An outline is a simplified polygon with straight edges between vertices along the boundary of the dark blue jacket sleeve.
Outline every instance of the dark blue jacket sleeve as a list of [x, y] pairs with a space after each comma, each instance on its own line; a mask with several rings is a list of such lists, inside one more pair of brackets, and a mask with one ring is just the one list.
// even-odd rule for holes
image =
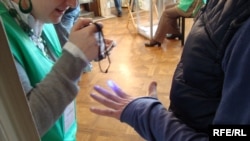
[[121, 121], [126, 123], [133, 127], [142, 137], [149, 141], [204, 141], [208, 141], [208, 135], [203, 133], [198, 133], [184, 124], [183, 122], [176, 118], [172, 112], [170, 112], [156, 99], [148, 97], [144, 97], [135, 100], [128, 105], [123, 112], [121, 116]]
[[215, 117], [214, 122], [216, 124], [250, 124], [250, 66], [250, 18], [249, 18], [240, 29], [236, 33], [232, 39], [225, 53], [224, 59], [222, 64], [225, 75], [224, 83], [222, 93], [222, 98]]

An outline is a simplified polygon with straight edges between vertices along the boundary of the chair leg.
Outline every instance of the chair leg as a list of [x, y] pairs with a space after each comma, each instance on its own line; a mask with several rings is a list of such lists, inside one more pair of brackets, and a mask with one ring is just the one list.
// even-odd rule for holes
[[184, 45], [185, 37], [185, 17], [181, 17], [181, 45], [183, 46]]
[[133, 26], [133, 27], [136, 31], [137, 33], [137, 26], [135, 22], [135, 18], [133, 13], [134, 1], [135, 0], [127, 0], [128, 10], [129, 14], [128, 12], [128, 19], [126, 27], [127, 25], [127, 29], [130, 21], [131, 21]]

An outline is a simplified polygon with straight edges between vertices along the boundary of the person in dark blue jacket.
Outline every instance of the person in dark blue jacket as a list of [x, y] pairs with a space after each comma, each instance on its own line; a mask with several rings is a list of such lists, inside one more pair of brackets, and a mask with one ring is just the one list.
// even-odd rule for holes
[[184, 46], [183, 52], [174, 74], [170, 94], [170, 107], [166, 108], [156, 97], [156, 91], [157, 83], [153, 82], [150, 84], [148, 97], [133, 97], [125, 92], [112, 81], [108, 81], [108, 85], [113, 91], [111, 92], [102, 87], [98, 86], [93, 87], [99, 94], [92, 93], [91, 97], [100, 103], [108, 107], [110, 109], [103, 109], [92, 107], [89, 109], [95, 114], [112, 117], [128, 124], [132, 127], [144, 138], [149, 141], [209, 141], [209, 125], [250, 125], [250, 116], [249, 112], [250, 108], [250, 87], [248, 86], [250, 83], [250, 67], [249, 63], [250, 57], [250, 11], [249, 9], [250, 1], [246, 0], [229, 0], [225, 1], [209, 0], [207, 4], [199, 13], [196, 19]]

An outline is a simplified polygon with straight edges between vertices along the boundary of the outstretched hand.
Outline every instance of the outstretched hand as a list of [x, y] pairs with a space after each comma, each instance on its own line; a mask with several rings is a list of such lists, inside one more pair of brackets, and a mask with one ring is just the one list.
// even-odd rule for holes
[[[101, 95], [93, 94], [93, 92], [90, 96], [95, 100], [105, 106], [109, 108], [105, 109], [102, 109], [94, 107], [92, 107], [91, 106], [90, 111], [96, 114], [106, 116], [115, 118], [119, 120], [120, 120], [120, 117], [124, 109], [127, 105], [138, 97], [134, 97], [125, 93], [112, 81], [108, 81], [108, 85], [112, 90], [114, 92], [111, 92], [99, 86], [95, 86], [94, 89]], [[148, 96], [157, 97], [156, 89], [157, 85], [157, 83], [155, 82], [151, 82], [151, 83], [148, 90]]]

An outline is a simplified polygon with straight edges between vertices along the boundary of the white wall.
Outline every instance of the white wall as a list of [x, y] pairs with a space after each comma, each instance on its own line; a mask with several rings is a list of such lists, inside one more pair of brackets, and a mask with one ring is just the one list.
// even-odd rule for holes
[[79, 2], [80, 4], [85, 3], [89, 3], [93, 1], [94, 0], [79, 0]]

